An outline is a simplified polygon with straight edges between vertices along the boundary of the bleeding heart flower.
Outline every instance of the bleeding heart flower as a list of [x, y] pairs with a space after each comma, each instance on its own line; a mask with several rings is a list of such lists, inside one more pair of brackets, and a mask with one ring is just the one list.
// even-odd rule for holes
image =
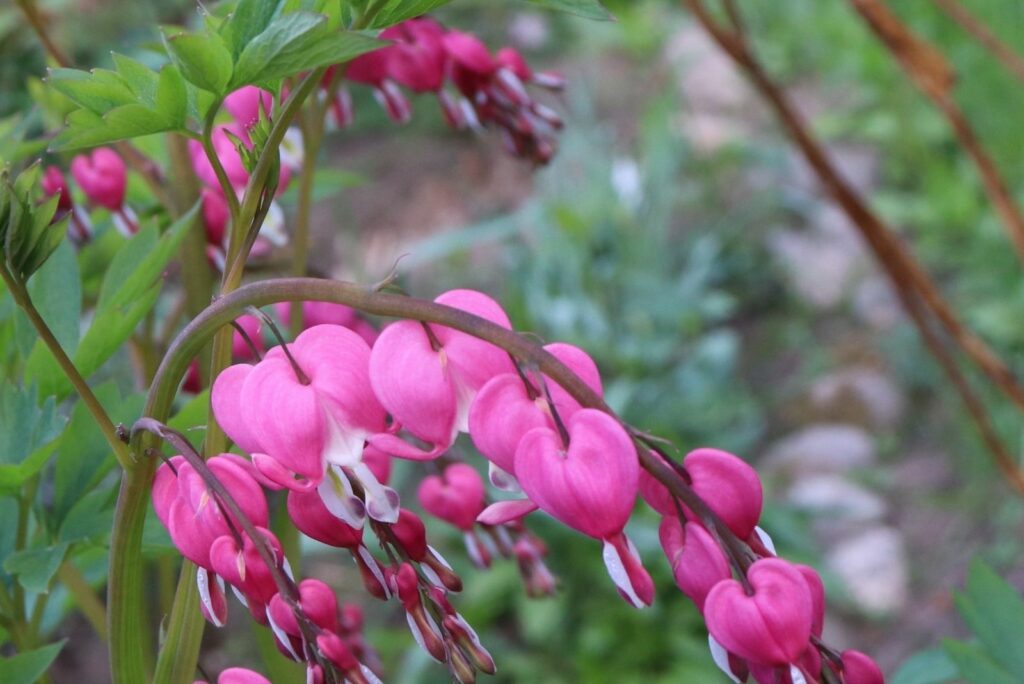
[[568, 526], [604, 542], [604, 559], [610, 574], [625, 597], [636, 606], [649, 605], [653, 598], [653, 583], [640, 563], [635, 550], [622, 531], [627, 523], [635, 501], [640, 467], [631, 439], [621, 425], [606, 413], [593, 409], [580, 409], [567, 423], [568, 444], [564, 444], [558, 432], [547, 427], [535, 428], [523, 437], [516, 452], [515, 471], [525, 493], [540, 508]]
[[[267, 606], [272, 597], [277, 594], [277, 587], [272, 573], [260, 555], [255, 542], [243, 533], [241, 549], [237, 540], [231, 535], [224, 535], [215, 540], [210, 548], [210, 557], [211, 569], [231, 585], [239, 599], [246, 605], [254, 619], [261, 624], [267, 624]], [[263, 535], [270, 548], [278, 568], [287, 574], [289, 573], [280, 543], [270, 531], [262, 527], [255, 528]]]
[[124, 161], [113, 149], [105, 147], [96, 148], [90, 155], [79, 155], [73, 158], [70, 168], [73, 177], [90, 201], [111, 211], [115, 226], [124, 236], [129, 237], [138, 231], [138, 219], [134, 212], [125, 203], [127, 187], [127, 171]]
[[[372, 443], [383, 451], [402, 458], [425, 460], [436, 458], [450, 447], [459, 431], [468, 431], [468, 411], [476, 392], [494, 376], [515, 370], [506, 352], [487, 342], [445, 326], [429, 325], [429, 329], [417, 321], [398, 321], [385, 328], [374, 345], [370, 360], [370, 378], [377, 397], [398, 424], [416, 437], [432, 445], [426, 452], [390, 434], [373, 436]], [[469, 290], [453, 290], [438, 297], [435, 302], [464, 310], [507, 328], [511, 327], [508, 318], [496, 301], [481, 293]]]
[[[203, 479], [181, 456], [176, 456], [158, 468], [152, 490], [153, 506], [158, 517], [183, 555], [201, 567], [211, 570], [210, 547], [218, 537], [229, 534], [232, 528], [238, 529], [241, 523], [219, 505]], [[209, 459], [206, 464], [254, 525], [264, 526], [268, 525], [268, 509], [262, 489], [247, 470], [224, 454]]]
[[808, 646], [813, 620], [813, 600], [806, 579], [792, 564], [777, 558], [760, 559], [752, 564], [747, 573], [747, 580], [754, 594], [748, 596], [741, 582], [731, 579], [720, 581], [708, 594], [704, 606], [704, 614], [710, 634], [729, 652], [757, 664], [772, 666], [788, 665], [797, 662]]
[[727, 559], [721, 549], [708, 532], [699, 523], [687, 522], [684, 527], [676, 516], [663, 518], [659, 530], [659, 537], [664, 551], [669, 560], [677, 586], [703, 612], [706, 598], [711, 589], [721, 581], [731, 578], [730, 566]]
[[469, 531], [474, 527], [476, 517], [485, 507], [485, 487], [482, 479], [476, 470], [467, 464], [455, 463], [445, 468], [442, 476], [433, 475], [424, 478], [418, 489], [418, 499], [424, 510], [437, 517], [464, 531]]
[[231, 366], [214, 383], [212, 404], [218, 420], [227, 433], [239, 446], [253, 454], [253, 462], [265, 477], [285, 486], [302, 489], [318, 485], [324, 478], [327, 463], [352, 470], [369, 487], [380, 487], [372, 473], [360, 460], [365, 438], [384, 429], [384, 411], [374, 397], [368, 377], [369, 348], [359, 336], [344, 327], [325, 325], [305, 330], [288, 349], [308, 380], [305, 384], [280, 348], [274, 348], [255, 366]]
[[[519, 373], [504, 373], [489, 380], [481, 389], [472, 403], [469, 416], [469, 431], [475, 446], [491, 463], [490, 473], [492, 484], [502, 489], [515, 490], [514, 463], [516, 450], [523, 435], [535, 427], [556, 428], [552, 415], [555, 411], [563, 421], [568, 421], [581, 406], [562, 387], [545, 375], [543, 379], [551, 398], [550, 404], [542, 388], [532, 386], [528, 389]], [[550, 353], [576, 373], [599, 395], [603, 395], [600, 377], [595, 362], [582, 350], [566, 343], [555, 343], [543, 347]]]
[[70, 168], [72, 175], [89, 200], [112, 211], [117, 211], [123, 206], [127, 187], [127, 171], [124, 161], [113, 149], [101, 146], [88, 155], [79, 155], [73, 158]]
[[[320, 628], [329, 632], [337, 632], [339, 628], [338, 608], [337, 599], [333, 591], [322, 581], [310, 578], [299, 582], [299, 604], [303, 612]], [[301, 637], [301, 631], [293, 611], [278, 593], [271, 598], [268, 608], [269, 616], [277, 626], [290, 636]]]

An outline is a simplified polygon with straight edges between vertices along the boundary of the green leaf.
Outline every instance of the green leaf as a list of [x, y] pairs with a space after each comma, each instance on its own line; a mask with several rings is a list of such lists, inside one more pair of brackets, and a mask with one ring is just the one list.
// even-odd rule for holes
[[188, 90], [181, 73], [175, 65], [166, 65], [158, 73], [136, 61], [117, 54], [113, 59], [119, 71], [97, 70], [90, 72], [67, 69], [58, 69], [51, 72], [49, 82], [55, 88], [83, 107], [68, 114], [65, 127], [51, 145], [51, 150], [69, 150], [100, 145], [120, 140], [163, 132], [184, 129], [190, 111]]
[[[81, 310], [81, 294], [79, 270], [74, 248], [65, 240], [53, 254], [51, 259], [38, 270], [29, 281], [28, 288], [31, 300], [65, 352], [73, 356], [78, 344]], [[49, 354], [42, 342], [38, 340], [36, 347], [40, 353]]]
[[972, 561], [968, 575], [966, 593], [954, 592], [958, 612], [991, 656], [1010, 672], [1024, 673], [1024, 651], [1019, 648], [1019, 636], [1024, 633], [1024, 601], [1014, 588], [999, 577], [992, 569], [979, 559]]
[[375, 15], [368, 28], [385, 28], [411, 18], [418, 17], [452, 1], [450, 0], [391, 0]]
[[109, 533], [112, 525], [117, 489], [116, 484], [105, 489], [95, 490], [87, 494], [73, 505], [60, 528], [58, 538], [63, 542], [68, 543], [89, 540], [102, 541]]
[[1011, 675], [992, 659], [980, 646], [946, 638], [943, 642], [943, 647], [950, 658], [956, 666], [961, 677], [972, 684], [1015, 684], [1020, 680]]
[[200, 88], [220, 96], [224, 95], [233, 71], [233, 57], [220, 36], [214, 33], [202, 34], [192, 34], [184, 33], [170, 37], [165, 37], [165, 45], [186, 80]]
[[945, 684], [957, 678], [958, 671], [955, 665], [941, 648], [934, 648], [918, 652], [905, 661], [890, 680], [890, 684]]
[[199, 428], [204, 428], [207, 422], [209, 406], [209, 390], [207, 389], [192, 398], [168, 421], [168, 425], [176, 430], [187, 434]]
[[8, 573], [17, 577], [19, 582], [26, 591], [37, 593], [47, 593], [52, 579], [66, 555], [69, 546], [66, 542], [49, 547], [24, 550], [10, 555], [3, 561], [3, 569]]
[[276, 90], [276, 83], [282, 78], [320, 67], [345, 61], [378, 48], [386, 44], [368, 35], [331, 29], [327, 15], [305, 11], [298, 11], [280, 16], [249, 42], [237, 59], [229, 88], [233, 90], [243, 86], [253, 84]]
[[[69, 422], [56, 446], [53, 499], [51, 511], [52, 528], [59, 528], [70, 511], [108, 470], [114, 465], [110, 448], [85, 405], [80, 402], [75, 405]], [[109, 382], [94, 388], [94, 393], [114, 423], [130, 424], [141, 415], [144, 399], [142, 394], [133, 394], [123, 399], [115, 383]]]
[[265, 30], [278, 13], [281, 5], [280, 0], [240, 0], [227, 20], [222, 24], [221, 32], [225, 42], [236, 60], [253, 39]]
[[24, 652], [8, 658], [0, 658], [0, 680], [7, 684], [34, 684], [47, 670], [60, 652], [66, 641], [65, 640], [30, 651]]
[[614, 20], [614, 16], [597, 0], [526, 0], [531, 3], [546, 8], [571, 13], [589, 19], [607, 21]]
[[[91, 325], [81, 340], [73, 360], [80, 373], [88, 379], [121, 345], [132, 333], [138, 323], [156, 303], [162, 284], [161, 274], [181, 243], [198, 209], [198, 204], [172, 224], [158, 240], [155, 226], [149, 225], [140, 230], [114, 258], [102, 285], [100, 295]], [[40, 363], [28, 377], [38, 382], [44, 395], [54, 394], [63, 397], [71, 390], [70, 384], [63, 375], [56, 362]]]
[[41, 469], [49, 455], [64, 424], [64, 420], [57, 414], [54, 397], [48, 398], [40, 407], [37, 402], [37, 393], [34, 387], [27, 391], [18, 387], [12, 382], [0, 386], [0, 493], [10, 493], [17, 490], [22, 483]]

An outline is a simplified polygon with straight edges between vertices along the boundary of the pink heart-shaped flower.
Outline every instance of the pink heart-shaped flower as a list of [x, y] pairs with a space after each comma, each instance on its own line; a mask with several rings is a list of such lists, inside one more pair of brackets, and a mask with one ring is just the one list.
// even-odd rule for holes
[[748, 596], [740, 582], [732, 579], [723, 580], [714, 586], [705, 599], [704, 612], [709, 632], [726, 650], [740, 657], [761, 665], [778, 666], [794, 663], [802, 656], [808, 645], [811, 634], [813, 611], [812, 595], [806, 580], [796, 567], [782, 559], [770, 558], [756, 561], [747, 571], [747, 579], [754, 593]]
[[474, 527], [476, 518], [485, 507], [485, 488], [483, 480], [475, 469], [467, 464], [455, 463], [445, 468], [442, 476], [433, 475], [424, 478], [418, 489], [418, 499], [424, 510], [458, 528], [467, 531]]

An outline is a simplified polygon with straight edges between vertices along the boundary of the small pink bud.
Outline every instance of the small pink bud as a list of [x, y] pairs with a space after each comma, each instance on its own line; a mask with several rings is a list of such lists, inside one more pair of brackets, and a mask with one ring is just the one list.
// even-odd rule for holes
[[753, 591], [749, 597], [739, 582], [731, 579], [723, 580], [714, 586], [705, 599], [704, 612], [709, 631], [716, 641], [728, 651], [757, 664], [775, 666], [795, 663], [807, 648], [811, 634], [813, 604], [811, 593], [804, 576], [791, 564], [778, 558], [756, 560], [747, 573], [747, 579]]
[[418, 488], [418, 499], [424, 510], [438, 518], [464, 531], [471, 530], [475, 524], [476, 517], [485, 508], [485, 487], [482, 479], [476, 470], [467, 464], [455, 463], [444, 469], [443, 476], [436, 475], [425, 477]]
[[287, 503], [288, 515], [298, 530], [307, 536], [328, 545], [341, 548], [354, 549], [362, 544], [362, 529], [352, 527], [336, 517], [327, 509], [317, 491], [293, 491], [288, 492]]
[[398, 521], [391, 526], [393, 533], [409, 556], [416, 561], [421, 561], [426, 557], [428, 547], [425, 527], [421, 519], [413, 512], [407, 509], [400, 509]]
[[112, 211], [120, 210], [124, 204], [127, 185], [127, 173], [125, 164], [119, 155], [111, 148], [101, 147], [96, 149], [89, 155], [77, 155], [71, 162], [71, 172], [76, 182], [90, 200]]
[[[321, 629], [332, 632], [338, 631], [339, 625], [337, 600], [333, 591], [324, 582], [310, 578], [300, 582], [298, 586], [300, 595], [299, 604], [303, 612]], [[278, 593], [270, 599], [268, 609], [275, 624], [291, 636], [301, 636], [301, 631], [293, 611]]]
[[880, 668], [870, 657], [863, 653], [855, 650], [846, 650], [841, 655], [843, 670], [842, 674], [845, 684], [884, 684], [885, 678]]

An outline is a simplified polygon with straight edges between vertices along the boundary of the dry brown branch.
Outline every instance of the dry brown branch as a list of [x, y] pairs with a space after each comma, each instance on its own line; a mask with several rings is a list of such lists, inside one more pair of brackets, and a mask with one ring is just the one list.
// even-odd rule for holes
[[932, 0], [935, 4], [997, 58], [1010, 73], [1020, 80], [1024, 82], [1024, 59], [998, 38], [983, 22], [973, 15], [961, 4], [956, 0]]
[[891, 11], [883, 0], [849, 0], [919, 88], [926, 94], [949, 121], [960, 145], [967, 153], [978, 168], [985, 190], [996, 209], [1020, 258], [1024, 262], [1024, 217], [994, 163], [982, 146], [972, 127], [952, 96], [955, 73], [941, 52], [916, 35]]
[[1012, 372], [983, 340], [962, 324], [925, 271], [905, 248], [888, 226], [876, 215], [831, 162], [820, 143], [813, 137], [802, 117], [779, 86], [770, 78], [751, 50], [743, 34], [723, 27], [712, 18], [701, 0], [683, 0], [705, 30], [747, 76], [761, 95], [770, 105], [825, 189], [857, 228], [887, 273], [901, 300], [926, 343], [956, 387], [998, 465], [1016, 489], [1024, 494], [1024, 476], [996, 434], [982, 404], [971, 390], [967, 381], [927, 320], [926, 311], [931, 313], [957, 346], [979, 369], [1024, 412], [1024, 390]]

